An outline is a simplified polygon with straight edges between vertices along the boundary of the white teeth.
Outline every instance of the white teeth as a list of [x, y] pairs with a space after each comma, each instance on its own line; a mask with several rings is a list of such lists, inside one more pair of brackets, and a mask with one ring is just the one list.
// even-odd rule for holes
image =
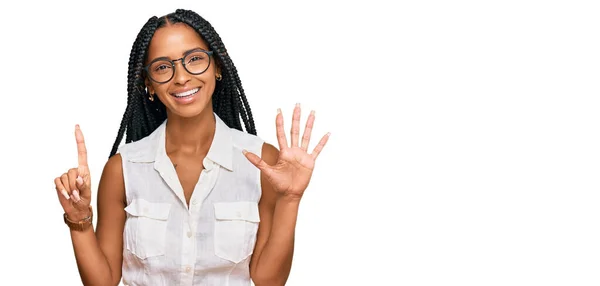
[[190, 90], [182, 93], [174, 94], [175, 97], [184, 97], [192, 95], [199, 91], [199, 88], [195, 88], [195, 89]]

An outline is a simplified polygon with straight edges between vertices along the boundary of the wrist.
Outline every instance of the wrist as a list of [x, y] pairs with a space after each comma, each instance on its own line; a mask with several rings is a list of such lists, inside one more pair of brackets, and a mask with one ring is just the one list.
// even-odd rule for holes
[[289, 204], [296, 205], [300, 203], [302, 195], [282, 195], [277, 198], [277, 203]]
[[[63, 218], [64, 216], [64, 221], [67, 225], [71, 231], [84, 231], [88, 229], [92, 226], [93, 214], [91, 205], [88, 205], [88, 211], [79, 211], [71, 213], [71, 219], [67, 213], [64, 213]], [[80, 219], [83, 214], [84, 217]]]
[[86, 219], [92, 216], [92, 209], [90, 205], [83, 210], [80, 210], [76, 209], [72, 211], [65, 214], [67, 219], [70, 221], [74, 222], [78, 222]]

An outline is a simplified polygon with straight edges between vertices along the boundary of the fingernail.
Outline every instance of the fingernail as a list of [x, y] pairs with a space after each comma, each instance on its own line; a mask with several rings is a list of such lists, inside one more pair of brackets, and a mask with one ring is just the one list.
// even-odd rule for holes
[[300, 103], [296, 103], [295, 107], [296, 105], [296, 107], [300, 107]]
[[64, 190], [61, 190], [62, 195], [68, 200], [70, 199], [70, 197], [67, 191], [63, 189]]
[[242, 151], [244, 155], [249, 152], [245, 149], [242, 150]]
[[74, 197], [76, 202], [79, 202], [81, 199], [77, 190], [74, 190], [72, 193], [72, 194]]
[[327, 134], [328, 138], [331, 134], [331, 132], [328, 132]]
[[76, 182], [80, 185], [84, 184], [83, 183], [83, 181], [82, 177], [78, 176], [76, 179]]
[[310, 115], [314, 116], [315, 115], [315, 111], [313, 109], [310, 114]]
[[80, 128], [79, 124], [77, 124], [75, 125], [76, 129], [80, 129]]
[[277, 110], [278, 115], [279, 114], [281, 113], [281, 109], [279, 107]]

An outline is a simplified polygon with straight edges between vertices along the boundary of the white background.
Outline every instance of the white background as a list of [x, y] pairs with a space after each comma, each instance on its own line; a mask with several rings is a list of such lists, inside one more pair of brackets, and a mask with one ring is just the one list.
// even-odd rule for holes
[[1, 44], [2, 127], [2, 161], [1, 237], [2, 285], [81, 285], [68, 233], [52, 180], [77, 163], [73, 127], [79, 122], [86, 137], [94, 190], [113, 143], [126, 105], [126, 75], [130, 48], [140, 28], [152, 14], [160, 16], [180, 7], [195, 10], [209, 20], [220, 34], [239, 71], [261, 137], [275, 145], [274, 117], [279, 106], [288, 117], [296, 101], [318, 113], [314, 137], [332, 131], [330, 142], [318, 160], [316, 172], [302, 203], [298, 220], [295, 258], [288, 285], [599, 285], [600, 250], [599, 209], [600, 135], [600, 8], [591, 1], [403, 1], [393, 6], [375, 1], [324, 3], [302, 1], [296, 4], [207, 1], [145, 1], [135, 5], [123, 0], [118, 5], [20, 1], [2, 7]]

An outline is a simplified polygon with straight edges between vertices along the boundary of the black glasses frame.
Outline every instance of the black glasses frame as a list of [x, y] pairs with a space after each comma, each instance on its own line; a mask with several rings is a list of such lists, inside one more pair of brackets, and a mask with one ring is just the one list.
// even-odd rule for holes
[[[195, 75], [199, 75], [205, 72], [210, 67], [213, 54], [213, 51], [208, 51], [201, 49], [195, 49], [187, 52], [180, 58], [173, 60], [169, 58], [165, 57], [158, 58], [154, 60], [144, 67], [144, 70], [150, 79], [155, 82], [160, 84], [168, 82], [174, 77], [175, 73], [175, 62], [180, 61], [185, 70], [189, 73]], [[209, 61], [206, 69], [201, 72], [197, 73], [193, 73], [188, 70], [184, 61], [185, 57], [195, 52], [201, 52], [206, 53], [209, 57]], [[158, 81], [153, 78], [152, 77], [149, 69], [151, 65], [159, 61], [166, 61], [170, 63], [173, 70], [171, 76], [168, 80], [164, 81]]]

